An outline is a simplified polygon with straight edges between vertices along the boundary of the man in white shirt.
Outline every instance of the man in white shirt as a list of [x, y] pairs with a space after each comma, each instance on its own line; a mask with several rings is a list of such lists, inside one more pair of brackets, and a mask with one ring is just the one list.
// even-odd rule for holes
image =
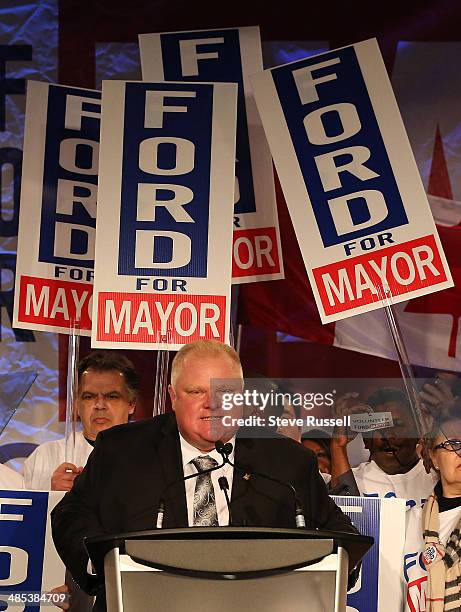
[[138, 376], [131, 361], [121, 354], [99, 351], [94, 351], [80, 361], [78, 367], [78, 396], [77, 407], [83, 430], [76, 433], [73, 457], [67, 461], [65, 456], [66, 442], [64, 438], [42, 444], [25, 460], [23, 468], [24, 479], [26, 488], [42, 490], [53, 490], [70, 491], [76, 477], [82, 470], [91, 452], [98, 433], [115, 425], [126, 423], [135, 410], [135, 403], [139, 385]]
[[360, 495], [375, 497], [397, 497], [406, 499], [408, 508], [421, 505], [432, 491], [437, 480], [437, 475], [433, 472], [427, 474], [417, 451], [418, 437], [411, 412], [411, 408], [407, 397], [400, 389], [384, 388], [376, 391], [368, 398], [366, 405], [356, 403], [357, 394], [349, 394], [340, 400], [344, 405], [339, 407], [339, 411], [347, 411], [346, 404], [349, 403], [349, 410], [355, 412], [371, 411], [392, 413], [393, 426], [371, 432], [364, 440], [365, 446], [370, 451], [370, 459], [351, 469], [347, 455], [347, 444], [353, 439], [341, 431], [336, 431], [331, 442], [332, 472], [333, 487], [352, 473]]
[[[25, 460], [23, 468], [24, 479], [26, 488], [40, 490], [71, 491], [75, 478], [81, 473], [93, 448], [98, 433], [115, 425], [127, 423], [134, 410], [139, 387], [139, 378], [131, 361], [124, 356], [115, 352], [94, 351], [80, 361], [78, 365], [78, 378], [77, 403], [78, 415], [82, 424], [82, 431], [76, 433], [72, 459], [66, 462], [66, 442], [64, 438], [42, 444]], [[73, 610], [90, 610], [94, 602], [66, 578], [66, 582], [70, 586]], [[53, 591], [68, 594], [69, 589], [64, 584]], [[66, 603], [62, 609], [68, 609], [70, 604]]]
[[23, 477], [18, 473], [7, 466], [0, 463], [0, 489], [11, 489], [15, 490], [24, 488], [24, 484]]

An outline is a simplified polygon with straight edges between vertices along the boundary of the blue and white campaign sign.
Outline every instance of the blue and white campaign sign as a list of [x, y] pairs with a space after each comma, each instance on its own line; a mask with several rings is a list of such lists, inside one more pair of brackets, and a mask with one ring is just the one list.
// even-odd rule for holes
[[243, 283], [283, 278], [283, 263], [281, 252], [278, 218], [276, 206], [272, 160], [252, 92], [249, 75], [262, 71], [262, 57], [259, 27], [244, 27], [154, 34], [141, 34], [139, 38], [143, 79], [149, 80], [238, 83], [234, 218], [233, 255], [233, 283]]
[[0, 490], [0, 605], [7, 605], [1, 610], [35, 612], [41, 609], [49, 611], [54, 599], [57, 604], [62, 596], [49, 593], [50, 590], [64, 583], [65, 568], [56, 551], [51, 537], [50, 512], [62, 497], [62, 492], [48, 492]]
[[227, 342], [229, 336], [232, 234], [237, 86], [232, 84], [162, 83], [103, 81], [103, 114], [101, 128], [101, 145], [93, 316], [92, 345], [97, 347], [156, 348], [175, 350], [192, 340], [209, 338]]
[[376, 40], [373, 39], [275, 68], [252, 76], [255, 97], [284, 192], [322, 321], [326, 323], [382, 307], [383, 292], [388, 292], [395, 303], [454, 286], [424, 190]]
[[377, 498], [332, 496], [336, 503], [350, 518], [353, 523], [362, 534], [372, 536], [375, 542], [373, 546], [364, 557], [359, 578], [355, 586], [348, 592], [347, 603], [347, 612], [398, 612], [402, 611], [403, 599], [402, 572], [405, 537], [405, 500]]
[[68, 333], [73, 325], [78, 326], [83, 335], [91, 335], [91, 305], [94, 259], [101, 104], [100, 92], [30, 81], [28, 85], [17, 259], [14, 316], [13, 326], [20, 328]]

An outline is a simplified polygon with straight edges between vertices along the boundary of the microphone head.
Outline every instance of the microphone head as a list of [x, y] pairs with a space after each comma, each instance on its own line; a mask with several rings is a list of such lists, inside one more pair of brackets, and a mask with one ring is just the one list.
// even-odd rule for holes
[[221, 490], [229, 490], [229, 484], [227, 479], [225, 476], [221, 476], [218, 480], [219, 485]]
[[217, 440], [215, 443], [215, 449], [216, 449], [218, 453], [223, 454], [225, 447], [224, 443], [220, 440]]

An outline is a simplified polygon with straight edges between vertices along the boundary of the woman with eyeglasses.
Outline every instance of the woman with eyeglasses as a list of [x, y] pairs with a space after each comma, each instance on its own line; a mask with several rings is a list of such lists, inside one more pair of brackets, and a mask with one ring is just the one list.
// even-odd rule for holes
[[404, 564], [404, 575], [406, 583], [406, 595], [405, 610], [413, 612], [440, 612], [461, 610], [461, 419], [461, 404], [457, 403], [450, 412], [435, 423], [431, 431], [424, 439], [422, 447], [422, 456], [427, 472], [432, 468], [438, 472], [440, 479], [422, 509], [416, 508], [409, 512], [406, 538]]

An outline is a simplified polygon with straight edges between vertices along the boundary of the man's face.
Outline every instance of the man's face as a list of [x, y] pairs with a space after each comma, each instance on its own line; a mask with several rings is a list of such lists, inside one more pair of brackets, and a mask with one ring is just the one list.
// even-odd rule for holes
[[130, 414], [134, 413], [135, 405], [134, 400], [130, 400], [130, 395], [123, 375], [116, 370], [104, 371], [88, 370], [81, 375], [78, 391], [78, 413], [82, 422], [84, 436], [91, 440], [95, 440], [98, 433], [115, 425], [126, 423]]
[[[234, 436], [238, 426], [231, 427], [222, 425], [223, 416], [236, 418], [242, 415], [241, 409], [223, 410], [219, 395], [213, 392], [216, 388], [211, 389], [212, 380], [228, 379], [229, 383], [222, 391], [229, 392], [242, 392], [242, 381], [239, 367], [227, 355], [211, 356], [194, 355], [193, 353], [185, 358], [175, 384], [175, 390], [170, 384], [169, 389], [170, 397], [180, 433], [190, 444], [201, 451], [209, 451], [213, 449], [216, 441], [220, 440], [226, 442]], [[230, 385], [230, 380], [236, 381]]]
[[416, 447], [418, 440], [410, 409], [397, 401], [391, 401], [376, 407], [374, 412], [392, 412], [393, 427], [385, 428], [373, 433], [371, 438], [365, 438], [365, 445], [370, 451], [370, 456], [383, 471], [390, 475], [407, 473], [419, 461]]

